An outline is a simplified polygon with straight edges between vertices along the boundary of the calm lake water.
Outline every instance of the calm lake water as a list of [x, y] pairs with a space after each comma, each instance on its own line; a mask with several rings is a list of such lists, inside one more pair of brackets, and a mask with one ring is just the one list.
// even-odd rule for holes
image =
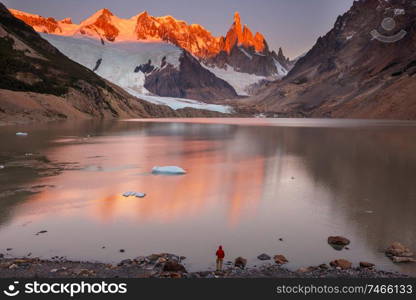
[[[219, 243], [225, 247], [227, 261], [239, 256], [247, 258], [251, 266], [261, 263], [255, 258], [261, 253], [285, 255], [290, 261], [289, 269], [326, 263], [333, 259], [344, 258], [353, 262], [368, 261], [376, 263], [380, 269], [416, 273], [416, 264], [397, 266], [384, 256], [383, 249], [398, 240], [416, 251], [416, 122], [339, 120], [237, 119], [177, 119], [173, 120], [136, 120], [107, 122], [57, 123], [23, 126], [0, 127], [0, 165], [6, 165], [0, 172], [0, 252], [15, 257], [29, 254], [45, 258], [64, 256], [69, 259], [114, 262], [143, 255], [166, 252], [187, 256], [186, 267], [191, 270], [214, 268], [214, 254]], [[21, 165], [24, 158], [30, 163], [32, 155], [44, 155], [53, 163], [59, 163], [68, 170], [53, 173], [36, 170]], [[176, 165], [188, 170], [185, 176], [151, 175], [151, 168], [157, 165]], [[329, 235], [343, 235], [351, 240], [350, 250], [336, 251], [326, 243]], [[143, 192], [148, 195], [144, 199], [122, 197], [125, 191]], [[29, 132], [27, 137], [15, 136], [18, 131]], [[14, 161], [20, 156], [20, 165]], [[35, 235], [44, 229], [47, 233]]]

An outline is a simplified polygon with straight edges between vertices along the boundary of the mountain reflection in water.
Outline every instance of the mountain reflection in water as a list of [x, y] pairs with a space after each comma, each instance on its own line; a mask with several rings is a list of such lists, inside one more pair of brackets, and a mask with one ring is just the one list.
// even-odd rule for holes
[[[320, 120], [203, 120], [170, 120], [162, 122], [87, 122], [78, 124], [54, 123], [32, 127], [29, 137], [20, 139], [12, 135], [21, 127], [5, 127], [0, 130], [0, 138], [11, 141], [0, 146], [1, 156], [8, 157], [24, 152], [41, 153], [53, 162], [74, 163], [77, 167], [49, 177], [38, 177], [35, 172], [14, 168], [0, 170], [2, 205], [0, 236], [1, 244], [15, 249], [12, 255], [25, 255], [29, 252], [39, 256], [65, 255], [69, 258], [115, 262], [121, 259], [158, 252], [171, 252], [187, 256], [189, 269], [202, 269], [213, 265], [212, 252], [218, 244], [224, 244], [230, 260], [238, 256], [247, 257], [252, 264], [258, 263], [255, 258], [259, 253], [284, 254], [289, 258], [291, 268], [320, 264], [336, 258], [346, 258], [356, 263], [361, 260], [373, 261], [382, 269], [398, 270], [381, 251], [392, 242], [397, 240], [416, 250], [415, 224], [416, 190], [413, 180], [416, 167], [416, 139], [415, 124], [410, 122], [387, 122]], [[188, 171], [184, 176], [157, 176], [149, 173], [154, 165], [178, 165]], [[347, 236], [352, 242], [350, 251], [337, 252], [326, 244], [327, 237], [334, 234]], [[35, 193], [4, 194], [15, 187], [50, 186]], [[145, 199], [126, 198], [121, 195], [127, 191], [145, 192]], [[403, 265], [400, 271], [416, 272], [412, 265]], [[37, 236], [32, 233], [48, 229], [48, 234]], [[127, 253], [118, 253], [122, 247]]]

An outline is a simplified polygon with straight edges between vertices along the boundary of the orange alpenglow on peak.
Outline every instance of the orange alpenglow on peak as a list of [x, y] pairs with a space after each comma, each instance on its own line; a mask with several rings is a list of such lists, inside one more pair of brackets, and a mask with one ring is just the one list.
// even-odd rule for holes
[[116, 16], [108, 8], [103, 8], [95, 13], [79, 24], [73, 24], [71, 19], [67, 18], [59, 22], [52, 18], [47, 18], [14, 10], [10, 10], [16, 17], [22, 20], [39, 32], [50, 33], [69, 36], [80, 34], [94, 38], [98, 38], [112, 42], [123, 41], [135, 41], [139, 40], [164, 41], [172, 43], [187, 50], [194, 55], [201, 58], [206, 58], [215, 56], [223, 51], [229, 53], [236, 46], [242, 46], [248, 48], [253, 48], [258, 52], [263, 52], [266, 47], [265, 38], [259, 33], [253, 34], [247, 25], [242, 26], [240, 14], [235, 11], [233, 24], [225, 37], [222, 36], [218, 37], [214, 36], [206, 29], [202, 26], [197, 24], [189, 24], [185, 22], [174, 18], [170, 16], [158, 17], [154, 17], [150, 15], [145, 11], [129, 19], [122, 19]]
[[105, 38], [109, 41], [115, 41], [120, 32], [118, 28], [113, 24], [112, 25], [111, 19], [114, 15], [109, 9], [105, 8], [101, 10], [99, 10], [96, 14], [95, 13], [91, 19], [94, 19], [97, 15], [97, 17], [92, 23], [85, 26], [85, 28], [81, 28], [85, 33], [85, 29], [95, 31], [100, 30], [100, 31]]
[[254, 36], [250, 30], [247, 25], [241, 26], [241, 18], [238, 12], [235, 12], [234, 17], [234, 22], [231, 28], [228, 32], [225, 39], [224, 47], [224, 51], [230, 53], [232, 49], [235, 45], [242, 45], [245, 47], [254, 47], [257, 52], [262, 52], [265, 48], [265, 41], [263, 35], [257, 32]]
[[140, 17], [149, 17], [149, 15], [147, 11], [146, 10], [142, 12], [137, 16]]
[[49, 17], [49, 18], [38, 15], [23, 12], [23, 11], [13, 9], [8, 10], [17, 18], [36, 29], [42, 29], [42, 32], [51, 33], [58, 33], [59, 29], [59, 25], [57, 21], [53, 18]]
[[242, 26], [241, 25], [241, 19], [240, 15], [238, 11], [237, 10], [234, 14], [234, 24]]
[[72, 19], [70, 18], [65, 18], [60, 21], [60, 22], [64, 24], [73, 24]]
[[113, 14], [109, 9], [105, 8], [101, 10], [101, 12], [103, 15], [112, 16], [113, 16]]
[[260, 52], [264, 51], [266, 42], [264, 37], [261, 33], [257, 32], [254, 37], [254, 46], [256, 50], [256, 51]]

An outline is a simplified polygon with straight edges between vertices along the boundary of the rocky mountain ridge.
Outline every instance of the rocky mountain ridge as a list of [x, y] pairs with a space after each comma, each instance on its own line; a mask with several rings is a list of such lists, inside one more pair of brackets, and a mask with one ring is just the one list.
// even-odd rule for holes
[[330, 117], [409, 119], [416, 119], [416, 34], [416, 8], [411, 1], [391, 0], [361, 0], [355, 2], [349, 11], [338, 18], [332, 30], [318, 39], [314, 47], [304, 56], [299, 59], [295, 66], [282, 81], [269, 84], [248, 102], [267, 111], [289, 116]]
[[205, 63], [223, 68], [227, 65], [242, 72], [264, 76], [285, 76], [289, 67], [287, 63], [288, 59], [284, 56], [281, 49], [278, 54], [270, 50], [264, 36], [258, 32], [253, 34], [247, 25], [242, 25], [239, 13], [235, 12], [234, 22], [226, 36], [215, 37], [209, 31], [199, 24], [189, 24], [184, 21], [178, 20], [171, 16], [153, 17], [145, 11], [129, 19], [123, 19], [116, 16], [109, 9], [101, 9], [79, 24], [74, 24], [70, 18], [59, 20], [49, 17], [44, 17], [12, 9], [10, 10], [15, 16], [34, 28], [37, 32], [67, 36], [82, 35], [101, 39], [102, 43], [109, 42], [144, 41], [163, 41], [171, 43], [184, 49]]

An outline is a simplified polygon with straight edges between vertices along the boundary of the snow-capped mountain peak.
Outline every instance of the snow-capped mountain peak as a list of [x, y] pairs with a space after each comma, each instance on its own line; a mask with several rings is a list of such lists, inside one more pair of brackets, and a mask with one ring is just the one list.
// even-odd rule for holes
[[[193, 76], [202, 80], [197, 86], [202, 82], [211, 78], [216, 84], [216, 92], [196, 95], [198, 97], [207, 99], [212, 96], [216, 98], [233, 97], [232, 87], [240, 95], [247, 95], [251, 85], [266, 80], [274, 80], [287, 75], [287, 60], [280, 49], [278, 56], [274, 51], [270, 51], [264, 36], [258, 32], [253, 34], [248, 25], [243, 25], [240, 14], [235, 11], [233, 23], [225, 36], [215, 36], [200, 24], [189, 24], [185, 21], [176, 19], [170, 15], [155, 17], [144, 11], [129, 18], [120, 18], [108, 9], [104, 8], [99, 10], [78, 24], [74, 24], [69, 18], [60, 21], [50, 18], [29, 14], [15, 10], [10, 10], [15, 16], [34, 28], [38, 32], [68, 37], [77, 39], [84, 38], [96, 40], [96, 44], [92, 45], [90, 41], [85, 40], [79, 44], [72, 39], [62, 40], [51, 37], [44, 36], [61, 51], [73, 59], [121, 86], [131, 88], [131, 81], [140, 91], [144, 90], [143, 77], [147, 80], [145, 85], [155, 94], [179, 97], [184, 93], [177, 89], [178, 83], [174, 84], [167, 93], [167, 86], [160, 86], [155, 74], [160, 77], [168, 74], [168, 70], [161, 73], [162, 58], [166, 55], [165, 69], [169, 65], [170, 72], [185, 74], [178, 66], [188, 67], [192, 66], [192, 70], [188, 70], [189, 75], [198, 70]], [[187, 52], [182, 56], [169, 53], [156, 59], [149, 53], [144, 53], [147, 48], [142, 43], [159, 43], [160, 47], [164, 43], [176, 46], [179, 50], [183, 49]], [[139, 51], [138, 57], [128, 54], [131, 59], [126, 67], [123, 61], [116, 62], [124, 56], [119, 54], [124, 48], [133, 43], [140, 43], [133, 51]], [[104, 73], [108, 64], [114, 64], [127, 69], [125, 73], [130, 76], [127, 80], [120, 72], [114, 79], [109, 68], [109, 73]], [[214, 73], [218, 79], [210, 77], [206, 72]], [[231, 84], [232, 88], [223, 84], [222, 79]], [[186, 57], [186, 63], [179, 61], [179, 57]], [[76, 53], [76, 47], [80, 48], [80, 54]], [[152, 68], [152, 72], [141, 72]], [[133, 72], [137, 67], [139, 71]], [[105, 48], [100, 48], [97, 43]], [[139, 81], [135, 80], [140, 77]]]
[[93, 24], [99, 20], [101, 18], [105, 19], [105, 20], [110, 22], [111, 17], [115, 15], [108, 9], [106, 8], [98, 10], [96, 13], [95, 13], [86, 19], [82, 21], [80, 25], [83, 26]]
[[128, 19], [119, 18], [108, 9], [104, 8], [99, 10], [79, 24], [75, 24], [68, 18], [61, 21], [15, 10], [10, 10], [14, 15], [40, 32], [68, 36], [79, 34], [101, 39], [108, 42], [145, 40], [154, 41], [167, 41], [185, 49], [197, 57], [202, 58], [207, 58], [215, 56], [223, 51], [230, 53], [232, 49], [235, 45], [241, 45], [247, 48], [253, 47], [258, 52], [263, 52], [267, 45], [264, 36], [260, 33], [253, 34], [247, 25], [242, 26], [240, 14], [237, 11], [234, 16], [234, 22], [226, 36], [215, 37], [212, 33], [202, 26], [198, 24], [189, 24], [184, 21], [176, 19], [170, 15], [159, 17], [153, 17], [146, 10]]

